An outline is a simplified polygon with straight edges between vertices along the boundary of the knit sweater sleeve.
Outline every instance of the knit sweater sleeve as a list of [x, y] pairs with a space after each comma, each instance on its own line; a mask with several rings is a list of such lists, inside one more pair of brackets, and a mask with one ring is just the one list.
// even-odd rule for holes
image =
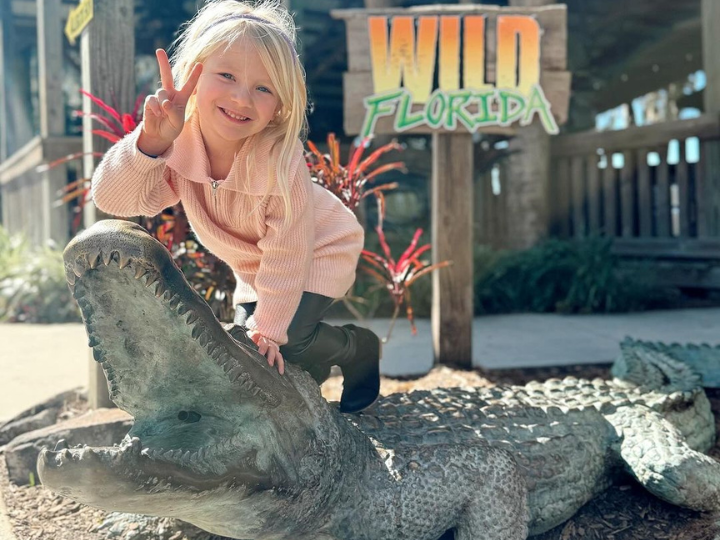
[[143, 215], [154, 216], [164, 209], [179, 202], [179, 197], [170, 184], [170, 171], [166, 166], [166, 160], [172, 152], [172, 147], [162, 155], [155, 158], [143, 154], [136, 145], [142, 128], [141, 123], [133, 132], [122, 139], [108, 150], [93, 175], [91, 185], [91, 193], [96, 206], [102, 211], [115, 216], [124, 217]]
[[274, 341], [280, 345], [288, 343], [287, 330], [298, 307], [309, 276], [314, 244], [314, 204], [311, 178], [303, 160], [301, 160], [290, 186], [291, 221], [285, 226], [285, 205], [282, 196], [271, 196], [266, 211], [267, 234], [257, 243], [262, 252], [260, 267], [255, 279], [258, 300], [255, 312], [247, 321], [247, 327]]

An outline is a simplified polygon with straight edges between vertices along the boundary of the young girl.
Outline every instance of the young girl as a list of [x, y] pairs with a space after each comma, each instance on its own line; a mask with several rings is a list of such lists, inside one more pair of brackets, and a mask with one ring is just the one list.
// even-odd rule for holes
[[352, 325], [337, 327], [320, 322], [334, 298], [342, 297], [354, 281], [356, 264], [363, 245], [364, 232], [353, 214], [333, 195], [310, 180], [299, 138], [306, 129], [306, 90], [303, 71], [295, 47], [295, 30], [291, 16], [274, 1], [253, 6], [233, 0], [212, 0], [189, 22], [176, 42], [172, 68], [164, 49], [157, 50], [162, 88], [146, 99], [142, 124], [109, 150], [93, 176], [92, 195], [99, 209], [116, 216], [153, 215], [181, 201], [196, 235], [205, 247], [225, 261], [234, 271], [238, 284], [233, 297], [237, 306], [236, 324], [243, 324], [262, 355], [283, 374], [285, 360], [303, 367], [320, 383], [328, 378], [332, 364], [340, 366], [345, 379], [339, 410], [356, 413], [373, 403], [378, 396], [380, 341], [372, 331]]

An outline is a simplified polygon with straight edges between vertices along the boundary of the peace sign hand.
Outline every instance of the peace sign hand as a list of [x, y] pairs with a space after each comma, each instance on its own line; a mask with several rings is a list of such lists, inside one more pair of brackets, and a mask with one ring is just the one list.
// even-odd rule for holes
[[175, 89], [171, 68], [167, 54], [163, 49], [157, 49], [156, 54], [160, 71], [162, 87], [153, 95], [148, 96], [145, 100], [143, 130], [138, 141], [138, 148], [146, 154], [159, 155], [165, 152], [182, 131], [184, 125], [186, 105], [196, 86], [202, 71], [202, 64], [198, 63], [194, 66], [186, 83], [179, 89]]

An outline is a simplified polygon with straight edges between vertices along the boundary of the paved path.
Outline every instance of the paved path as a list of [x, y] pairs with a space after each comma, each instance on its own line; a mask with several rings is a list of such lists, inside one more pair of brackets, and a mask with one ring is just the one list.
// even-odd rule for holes
[[[473, 331], [473, 364], [489, 369], [611, 362], [618, 353], [618, 344], [626, 334], [641, 339], [671, 342], [720, 343], [720, 308], [647, 312], [634, 314], [573, 316], [531, 314], [488, 316], [475, 319]], [[84, 327], [80, 324], [48, 325], [0, 324], [0, 421], [11, 417], [21, 411], [58, 393], [75, 387], [87, 385], [87, 375], [90, 359]], [[401, 320], [396, 325], [391, 339], [384, 347], [384, 356], [381, 366], [383, 374], [394, 376], [426, 373], [432, 367], [433, 357], [429, 320], [418, 320], [418, 335], [412, 337], [407, 321]], [[367, 325], [382, 336], [387, 332], [388, 320], [371, 320]], [[332, 321], [338, 325], [345, 321]]]

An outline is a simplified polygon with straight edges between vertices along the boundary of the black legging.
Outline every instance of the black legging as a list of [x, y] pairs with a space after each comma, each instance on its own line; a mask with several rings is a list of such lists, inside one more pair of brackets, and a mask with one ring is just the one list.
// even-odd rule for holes
[[[304, 292], [297, 310], [287, 331], [288, 343], [280, 347], [280, 351], [285, 361], [295, 364], [308, 371], [319, 384], [329, 378], [331, 366], [335, 365], [342, 366], [353, 361], [356, 355], [356, 333], [345, 327], [333, 326], [321, 321], [334, 299], [316, 293]], [[254, 313], [257, 302], [237, 304], [234, 324], [244, 325], [247, 319]]]

